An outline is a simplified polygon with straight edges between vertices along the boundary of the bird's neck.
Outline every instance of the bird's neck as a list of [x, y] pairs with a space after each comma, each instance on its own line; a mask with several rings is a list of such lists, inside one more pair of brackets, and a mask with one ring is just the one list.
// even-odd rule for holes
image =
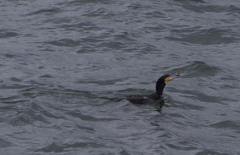
[[166, 85], [163, 80], [162, 82], [162, 80], [163, 79], [159, 79], [157, 82], [156, 87], [156, 92], [152, 94], [149, 95], [149, 98], [151, 98], [155, 100], [160, 99], [162, 96], [163, 90]]
[[165, 83], [160, 83], [162, 84], [157, 85], [156, 90], [156, 94], [159, 96], [161, 96], [163, 92], [163, 90], [166, 85]]

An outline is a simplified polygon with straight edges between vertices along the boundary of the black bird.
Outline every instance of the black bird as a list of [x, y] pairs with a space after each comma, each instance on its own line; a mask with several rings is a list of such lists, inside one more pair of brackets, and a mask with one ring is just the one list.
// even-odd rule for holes
[[151, 103], [157, 100], [161, 99], [164, 87], [166, 86], [166, 82], [167, 83], [174, 79], [179, 77], [180, 76], [180, 72], [176, 72], [178, 73], [175, 73], [171, 75], [166, 74], [166, 75], [161, 76], [158, 80], [156, 84], [156, 92], [149, 95], [130, 95], [123, 98], [121, 99], [125, 99], [131, 102], [136, 104], [140, 104]]

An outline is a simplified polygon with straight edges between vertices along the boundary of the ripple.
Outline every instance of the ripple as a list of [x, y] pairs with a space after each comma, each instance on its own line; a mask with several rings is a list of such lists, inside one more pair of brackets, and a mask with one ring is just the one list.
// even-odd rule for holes
[[119, 119], [108, 117], [104, 117], [100, 118], [99, 116], [97, 117], [92, 116], [94, 115], [86, 114], [82, 114], [84, 113], [77, 110], [73, 110], [75, 111], [69, 111], [65, 113], [71, 116], [76, 117], [84, 121], [94, 122], [111, 121], [117, 120]]
[[113, 42], [114, 41], [110, 42], [103, 42], [99, 45], [96, 47], [103, 47], [111, 49], [119, 49], [124, 47], [124, 44], [120, 42], [115, 42], [117, 41]]
[[223, 29], [217, 28], [203, 29], [197, 28], [199, 29], [193, 28], [189, 28], [191, 29], [186, 29], [172, 30], [172, 34], [174, 34], [170, 37], [165, 37], [171, 41], [176, 41], [185, 42], [193, 44], [209, 45], [218, 44], [228, 44], [237, 42], [240, 40], [238, 36], [235, 36], [235, 32], [234, 32], [230, 29]]
[[0, 30], [0, 38], [5, 39], [3, 38], [7, 38], [19, 36], [19, 34], [13, 31], [9, 30]]
[[79, 148], [77, 147], [83, 148], [87, 148], [85, 147], [89, 148], [93, 147], [96, 148], [100, 148], [104, 146], [93, 142], [73, 142], [75, 143], [68, 144], [64, 144], [64, 147], [67, 148]]
[[230, 129], [238, 131], [239, 134], [240, 132], [240, 127], [239, 123], [236, 123], [232, 121], [228, 120], [229, 121], [221, 121], [210, 125], [211, 127], [219, 129], [223, 128], [228, 129]]
[[194, 62], [189, 62], [185, 65], [180, 66], [171, 68], [167, 68], [167, 70], [165, 71], [178, 72], [180, 71], [182, 73], [182, 77], [186, 78], [199, 77], [206, 77], [210, 76], [212, 77], [216, 75], [221, 71], [221, 69], [215, 66], [210, 65], [205, 62], [201, 61], [192, 61]]
[[95, 129], [91, 127], [84, 126], [80, 125], [82, 126], [78, 125], [78, 127], [79, 129], [89, 133], [96, 133], [96, 130]]
[[219, 103], [220, 102], [219, 100], [219, 96], [212, 96], [199, 92], [194, 92], [186, 90], [180, 91], [185, 95], [181, 95], [187, 98], [192, 98], [193, 100], [196, 99], [199, 101], [205, 102], [207, 103], [211, 102], [215, 103]]
[[229, 14], [236, 13], [240, 13], [240, 8], [236, 7], [238, 6], [230, 5], [223, 6], [217, 5], [207, 5], [203, 3], [201, 4], [203, 5], [193, 5], [190, 3], [186, 3], [182, 5], [183, 7], [184, 8], [190, 10], [194, 12], [201, 13], [211, 12], [216, 13], [231, 13]]
[[83, 14], [83, 16], [91, 17], [104, 16], [102, 15], [106, 14], [106, 10], [103, 8], [98, 8], [94, 10], [89, 10], [89, 11]]
[[7, 141], [3, 139], [0, 139], [0, 148], [4, 148], [11, 147], [13, 144], [12, 143]]
[[92, 4], [90, 3], [95, 4], [107, 4], [112, 2], [109, 0], [104, 0], [100, 1], [96, 0], [82, 0], [80, 1], [76, 0], [72, 0], [74, 1], [65, 2], [61, 2], [57, 4], [60, 5], [64, 5], [62, 6], [70, 5], [74, 6], [89, 4], [89, 3]]
[[38, 15], [38, 14], [51, 15], [61, 12], [62, 10], [58, 8], [48, 8], [50, 9], [44, 8], [46, 9], [41, 9], [37, 11], [32, 12], [28, 14], [26, 14], [27, 16]]
[[81, 43], [79, 41], [75, 41], [71, 39], [62, 39], [55, 41], [50, 41], [45, 43], [57, 46], [61, 46], [70, 47], [79, 46]]
[[72, 148], [100, 148], [104, 147], [104, 145], [102, 144], [100, 144], [92, 142], [78, 142], [70, 143], [58, 144], [54, 142], [46, 146], [39, 149], [36, 149], [35, 152], [65, 152], [65, 150]]
[[48, 74], [44, 74], [46, 75], [42, 75], [38, 78], [53, 78], [53, 76]]
[[198, 149], [194, 146], [190, 146], [194, 144], [186, 141], [181, 141], [176, 144], [166, 144], [167, 146], [174, 149], [174, 150], [185, 151], [197, 150]]
[[61, 152], [65, 149], [63, 147], [54, 143], [50, 144], [49, 145], [44, 147], [40, 149], [35, 150], [35, 152]]
[[48, 107], [48, 109], [43, 108], [44, 106], [33, 102], [31, 103], [25, 104], [22, 106], [17, 106], [11, 110], [14, 110], [16, 114], [11, 116], [8, 120], [9, 124], [15, 126], [22, 126], [30, 124], [39, 123], [39, 122], [44, 123], [49, 123], [49, 119], [52, 118], [62, 118], [62, 117], [52, 113], [50, 107]]
[[223, 153], [211, 150], [207, 149], [204, 149], [204, 150], [197, 153], [196, 155], [229, 155], [227, 153]]
[[[145, 14], [146, 17], [149, 18], [165, 18], [165, 14], [163, 13], [159, 10], [154, 10], [150, 11], [146, 13]], [[160, 26], [162, 25], [155, 27], [157, 28], [162, 27]]]
[[[90, 21], [78, 21], [80, 22], [75, 22], [71, 23], [71, 22], [67, 24], [62, 24], [58, 26], [61, 28], [63, 28], [69, 31], [70, 30], [76, 31], [77, 30], [83, 31], [84, 29], [85, 31], [89, 30], [87, 31], [92, 30], [97, 30], [99, 29], [97, 25], [94, 22]], [[56, 24], [63, 23], [67, 22], [66, 21], [66, 20], [64, 17], [63, 19], [57, 20]]]

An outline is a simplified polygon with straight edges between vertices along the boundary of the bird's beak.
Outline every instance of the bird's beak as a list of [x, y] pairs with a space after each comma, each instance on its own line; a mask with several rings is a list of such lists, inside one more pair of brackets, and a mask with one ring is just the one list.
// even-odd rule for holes
[[177, 72], [171, 75], [166, 78], [165, 79], [165, 83], [167, 83], [171, 81], [176, 78], [180, 77], [180, 72]]

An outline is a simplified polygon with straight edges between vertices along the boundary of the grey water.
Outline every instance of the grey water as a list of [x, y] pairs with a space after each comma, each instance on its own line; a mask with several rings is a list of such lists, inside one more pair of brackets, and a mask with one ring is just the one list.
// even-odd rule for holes
[[[240, 150], [240, 53], [240, 0], [121, 0], [53, 0], [49, 1], [35, 0], [1, 0], [0, 5], [0, 155], [39, 155], [43, 154], [84, 155], [240, 155]], [[135, 105], [123, 100], [119, 102], [108, 100], [132, 94], [149, 94], [155, 91], [155, 82], [162, 74], [181, 72], [181, 77], [168, 83], [164, 90], [162, 102], [164, 106], [160, 110], [157, 104]]]

